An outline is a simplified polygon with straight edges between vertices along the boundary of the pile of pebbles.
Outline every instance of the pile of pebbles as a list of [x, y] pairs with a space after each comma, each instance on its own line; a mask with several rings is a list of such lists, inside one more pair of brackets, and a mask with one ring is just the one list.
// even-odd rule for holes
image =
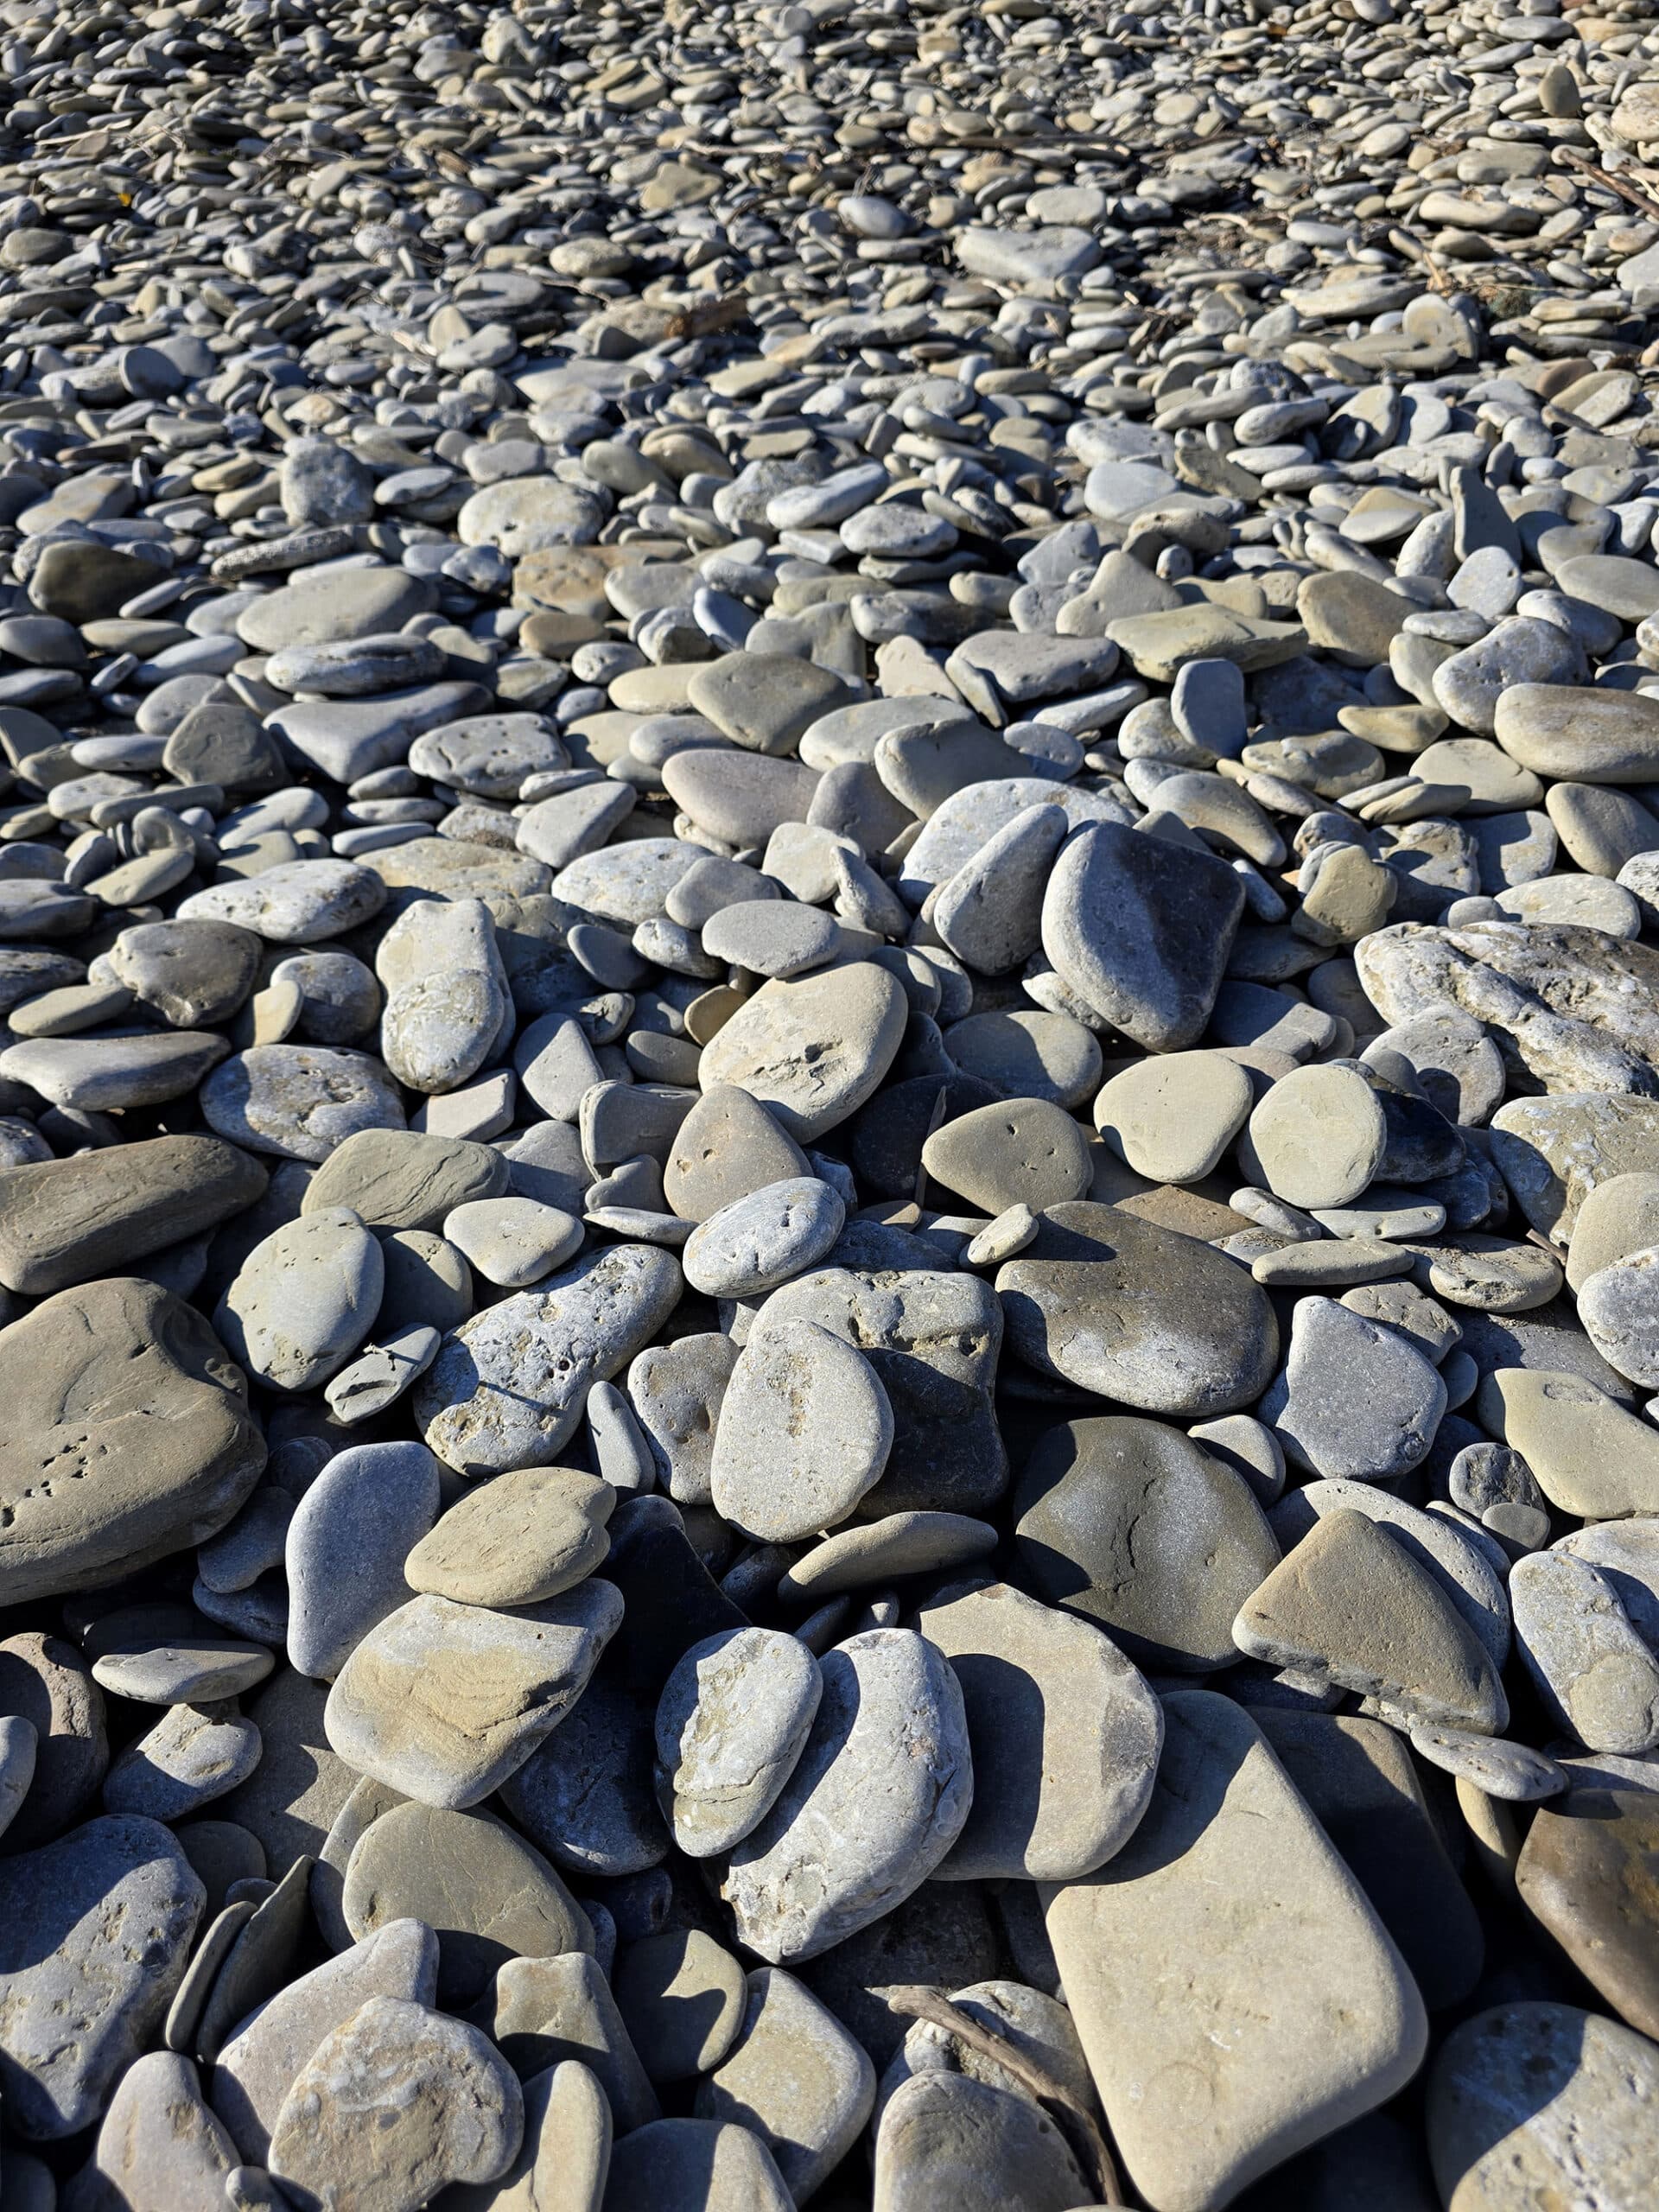
[[7, 2212], [1059, 2212], [1121, 2202], [1157, 2212], [1652, 2212], [1659, 2182], [1659, 36], [1645, 0], [1140, 0], [410, 6], [407, 0], [0, 1], [0, 2178]]

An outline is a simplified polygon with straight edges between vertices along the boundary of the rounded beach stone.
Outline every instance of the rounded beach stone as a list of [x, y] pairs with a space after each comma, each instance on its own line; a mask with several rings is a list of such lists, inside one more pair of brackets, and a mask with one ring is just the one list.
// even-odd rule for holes
[[500, 1153], [486, 1144], [400, 1128], [376, 1128], [349, 1135], [332, 1150], [308, 1185], [302, 1203], [302, 1214], [346, 1206], [372, 1227], [391, 1230], [436, 1230], [449, 1213], [467, 1203], [502, 1196], [508, 1187], [512, 1166]]
[[1037, 1440], [1014, 1491], [1015, 1546], [1024, 1572], [1046, 1599], [1097, 1623], [1135, 1659], [1160, 1669], [1198, 1673], [1233, 1662], [1232, 1622], [1238, 1608], [1278, 1562], [1279, 1548], [1248, 1484], [1164, 1422], [1119, 1416], [1074, 1421], [1048, 1430]]
[[273, 2126], [268, 2170], [307, 2204], [348, 2200], [383, 2207], [385, 2212], [412, 2212], [451, 2182], [485, 2183], [505, 2174], [518, 2152], [523, 2132], [523, 2101], [517, 2076], [480, 2031], [406, 1999], [375, 1995], [324, 2038], [299, 2072]]
[[85, 2212], [126, 2204], [146, 2196], [183, 2212], [215, 2212], [226, 2201], [226, 2178], [238, 2162], [234, 2145], [220, 2123], [202, 2101], [197, 2069], [188, 2056], [156, 2050], [138, 2057], [122, 2078], [103, 2120], [91, 2159], [71, 2183], [65, 2200]]
[[99, 1585], [218, 1533], [243, 1503], [265, 1461], [264, 1442], [248, 1412], [243, 1378], [201, 1317], [171, 1294], [136, 1278], [115, 1278], [57, 1293], [0, 1333], [0, 1393], [13, 1415], [0, 1451], [0, 1559], [12, 1603]]
[[[48, 1847], [0, 1859], [0, 2077], [12, 2126], [29, 2141], [50, 2140], [76, 2133], [99, 2118], [118, 2077], [158, 2031], [185, 1965], [206, 1897], [202, 1885], [173, 1836], [159, 1822], [141, 1816], [95, 1818]], [[130, 1941], [129, 1928], [145, 1930], [141, 1946]]]
[[1360, 1198], [1381, 1166], [1388, 1141], [1382, 1104], [1363, 1075], [1351, 1066], [1322, 1065], [1300, 1068], [1276, 1081], [1251, 1114], [1239, 1156], [1248, 1175], [1289, 1203], [1309, 1209], [1347, 1206]]
[[1105, 1141], [1136, 1173], [1160, 1182], [1194, 1182], [1214, 1172], [1249, 1116], [1254, 1094], [1246, 1068], [1219, 1052], [1183, 1052], [1148, 1058], [1109, 1077], [1096, 1096], [1093, 1110], [1095, 1125]]
[[[1164, 1699], [1166, 1738], [1151, 1808], [1127, 1846], [1097, 1876], [1044, 1892], [1046, 1927], [1114, 2143], [1132, 2185], [1152, 2203], [1218, 2206], [1302, 2148], [1392, 2098], [1421, 2064], [1428, 2033], [1421, 1999], [1373, 1909], [1245, 1712], [1208, 1691], [1180, 1691]], [[1205, 2127], [1186, 2125], [1197, 2082], [1207, 2085]], [[1249, 2023], [1246, 2031], [1218, 2042], [1210, 2031], [1217, 2019]]]
[[1565, 2004], [1521, 2000], [1484, 2010], [1453, 2030], [1437, 2056], [1428, 2078], [1427, 2114], [1429, 2155], [1442, 2201], [1457, 2212], [1514, 2212], [1555, 2196], [1594, 2207], [1594, 2212], [1624, 2212], [1650, 2200], [1659, 2186], [1659, 2145], [1649, 2120], [1659, 2095], [1659, 2050], [1624, 2024]]
[[693, 1859], [708, 1858], [729, 1849], [760, 1822], [787, 1782], [809, 1734], [823, 1690], [818, 1662], [796, 1637], [766, 1628], [747, 1628], [703, 1639], [687, 1650], [664, 1686], [655, 1719], [657, 1791], [677, 1847]]
[[1659, 1746], [1659, 1661], [1632, 1625], [1612, 1582], [1591, 1560], [1566, 1551], [1536, 1552], [1516, 1562], [1508, 1579], [1516, 1646], [1554, 1723], [1592, 1751], [1637, 1755]]
[[537, 1604], [575, 1587], [603, 1564], [610, 1547], [606, 1528], [617, 1497], [609, 1484], [577, 1471], [550, 1466], [512, 1471], [490, 1480], [452, 1506], [407, 1554], [402, 1570], [410, 1588], [470, 1605], [513, 1608]]
[[168, 1135], [76, 1154], [67, 1159], [26, 1162], [0, 1173], [0, 1286], [37, 1297], [121, 1270], [164, 1247], [212, 1228], [251, 1205], [265, 1192], [265, 1171], [246, 1154], [211, 1136]]
[[485, 1813], [442, 1809], [411, 1802], [392, 1807], [371, 1823], [352, 1849], [341, 1903], [352, 1939], [361, 1942], [394, 1921], [417, 1919], [434, 1929], [440, 1945], [438, 1999], [448, 2009], [461, 2009], [482, 1993], [503, 1963], [513, 1958], [550, 1958], [567, 1952], [592, 1952], [594, 1934], [586, 1916], [546, 1859], [505, 1824]]
[[104, 1782], [103, 1803], [109, 1813], [143, 1815], [168, 1822], [187, 1817], [243, 1783], [257, 1765], [263, 1747], [257, 1727], [239, 1713], [233, 1700], [171, 1705], [153, 1726], [117, 1755]]
[[1259, 1408], [1292, 1462], [1316, 1474], [1332, 1478], [1381, 1479], [1402, 1475], [1421, 1463], [1431, 1449], [1447, 1403], [1446, 1385], [1436, 1364], [1397, 1330], [1359, 1314], [1335, 1299], [1307, 1295], [1295, 1305], [1286, 1368], [1264, 1393]]
[[875, 2094], [875, 2070], [862, 2047], [800, 1981], [780, 1968], [764, 1966], [747, 1974], [744, 2012], [737, 2036], [725, 2059], [697, 2086], [693, 2109], [698, 2118], [740, 2123], [765, 2144], [795, 2202], [803, 2204], [850, 2150], [868, 2118]]
[[907, 1022], [907, 1001], [900, 984], [887, 969], [868, 961], [856, 961], [788, 981], [770, 981], [728, 1020], [702, 1051], [698, 1077], [704, 1093], [728, 1084], [749, 1092], [800, 1143], [812, 1143], [848, 1118], [875, 1092], [899, 1050]]
[[33, 1728], [35, 1740], [32, 1774], [27, 1796], [12, 1815], [7, 1832], [9, 1851], [28, 1850], [60, 1833], [90, 1808], [110, 1761], [104, 1697], [82, 1655], [60, 1637], [24, 1631], [0, 1643], [0, 1710]]
[[963, 1694], [975, 1775], [975, 1798], [963, 1832], [936, 1873], [936, 1879], [1065, 1881], [1094, 1872], [1126, 1843], [1149, 1801], [1163, 1735], [1162, 1712], [1144, 1680], [1107, 1636], [1086, 1621], [1037, 1603], [1005, 1582], [953, 1593], [948, 1589], [917, 1611], [917, 1628], [949, 1659]]
[[443, 1236], [486, 1281], [513, 1291], [529, 1287], [573, 1259], [585, 1238], [582, 1224], [569, 1213], [527, 1198], [506, 1196], [468, 1201], [444, 1216]]
[[613, 1980], [618, 2008], [650, 2079], [658, 2085], [688, 2080], [714, 2069], [729, 2050], [741, 2027], [747, 1993], [743, 1969], [732, 1954], [696, 1929], [673, 1929], [630, 1945], [620, 1958]]
[[1588, 1337], [1602, 1357], [1618, 1372], [1646, 1389], [1659, 1388], [1659, 1245], [1650, 1244], [1627, 1252], [1580, 1280], [1578, 1287], [1578, 1314]]
[[400, 1094], [379, 1062], [365, 1053], [280, 1044], [256, 1046], [224, 1060], [202, 1084], [199, 1093], [203, 1116], [220, 1135], [253, 1150], [316, 1164], [325, 1160], [342, 1141], [365, 1129], [403, 1129], [405, 1117]]
[[1015, 1098], [967, 1112], [944, 1122], [928, 1137], [922, 1149], [922, 1163], [928, 1174], [981, 1212], [995, 1216], [1018, 1202], [1034, 1211], [1085, 1196], [1092, 1179], [1088, 1145], [1081, 1128], [1061, 1107], [1045, 1098]]
[[759, 1541], [789, 1542], [834, 1528], [849, 1516], [884, 1471], [893, 1435], [893, 1412], [885, 1390], [865, 1356], [819, 1324], [801, 1319], [763, 1322], [735, 1362], [721, 1402], [711, 1459], [711, 1495], [721, 1517]]
[[502, 1801], [515, 1821], [555, 1864], [580, 1877], [628, 1877], [658, 1866], [668, 1855], [670, 1840], [652, 1788], [652, 1699], [626, 1678], [626, 1669], [601, 1666], [573, 1707], [502, 1786]]
[[1659, 1173], [1635, 1172], [1598, 1181], [1586, 1194], [1572, 1229], [1566, 1269], [1567, 1284], [1576, 1294], [1594, 1275], [1635, 1254], [1659, 1244]]
[[830, 1252], [843, 1228], [846, 1209], [841, 1196], [828, 1184], [815, 1177], [798, 1177], [766, 1185], [734, 1200], [706, 1217], [694, 1230], [683, 1251], [682, 1264], [690, 1287], [713, 1297], [745, 1299], [757, 1297], [819, 1263]]
[[1267, 1384], [1278, 1350], [1278, 1331], [1268, 1294], [1226, 1255], [1114, 1206], [1078, 1200], [1044, 1210], [1034, 1241], [996, 1274], [995, 1286], [1014, 1348], [1032, 1367], [1088, 1390], [1154, 1413], [1209, 1417], [1250, 1405]]
[[622, 1620], [623, 1600], [612, 1585], [592, 1577], [572, 1591], [513, 1615], [428, 1595], [416, 1596], [373, 1625], [345, 1662], [329, 1696], [325, 1719], [330, 1743], [353, 1767], [425, 1804], [457, 1810], [478, 1803], [518, 1769], [582, 1694], [603, 1649]]
[[744, 1195], [777, 1183], [805, 1178], [811, 1173], [804, 1153], [763, 1104], [745, 1089], [714, 1083], [704, 1071], [703, 1095], [691, 1109], [671, 1142], [664, 1173], [664, 1190], [671, 1208], [683, 1219], [702, 1222]]
[[438, 1952], [432, 1929], [414, 1920], [397, 1921], [294, 1980], [248, 2016], [216, 2055], [211, 2086], [212, 2105], [245, 2160], [263, 2165], [269, 2156], [270, 2134], [289, 2089], [303, 2065], [325, 2038], [372, 1997], [388, 1997], [430, 2006], [435, 1999]]
[[1085, 2201], [1090, 2185], [1055, 2120], [1031, 2101], [965, 2075], [927, 2071], [905, 2082], [884, 2106], [874, 2146], [874, 2212], [993, 2212], [1014, 2202], [1033, 2212], [1063, 2212]]
[[1644, 1789], [1578, 1789], [1535, 1814], [1516, 1868], [1516, 1888], [1523, 1903], [1606, 2001], [1630, 2025], [1651, 2037], [1659, 2024], [1659, 1913], [1651, 1895], [1650, 1870], [1659, 1852], [1659, 1794]]
[[296, 1394], [317, 1388], [338, 1370], [370, 1333], [379, 1307], [385, 1276], [380, 1245], [354, 1212], [341, 1208], [315, 1211], [275, 1230], [251, 1252], [214, 1312], [219, 1333], [231, 1352], [254, 1377], [273, 1389]]
[[823, 1694], [807, 1743], [784, 1789], [761, 1822], [733, 1851], [721, 1886], [742, 1942], [772, 1964], [816, 1955], [880, 1918], [927, 1879], [954, 1843], [967, 1817], [973, 1790], [970, 1757], [961, 1693], [944, 1656], [914, 1632], [891, 1628], [866, 1630], [822, 1660]]
[[1065, 845], [1049, 876], [1042, 909], [1042, 947], [1070, 989], [1126, 1036], [1149, 1051], [1170, 1052], [1195, 1044], [1209, 1021], [1244, 905], [1243, 883], [1225, 861], [1205, 850], [1138, 834], [1115, 823], [1088, 823]]
[[996, 1549], [999, 1532], [991, 1524], [968, 1516], [944, 1511], [909, 1510], [842, 1528], [804, 1553], [779, 1580], [777, 1589], [780, 1601], [817, 1604], [842, 1592], [878, 1589], [892, 1581], [973, 1564]]
[[433, 1454], [417, 1442], [391, 1441], [351, 1447], [334, 1455], [299, 1502], [287, 1524], [283, 1554], [289, 1597], [287, 1647], [290, 1663], [302, 1674], [333, 1681], [365, 1633], [407, 1599], [404, 1559], [431, 1529], [441, 1503], [441, 1469]]
[[792, 2201], [764, 2143], [744, 2126], [700, 2118], [656, 2120], [621, 2137], [613, 2146], [603, 2212], [626, 2212], [648, 2204], [657, 2212], [792, 2212]]
[[497, 1973], [493, 1991], [475, 2010], [522, 2080], [537, 2069], [573, 2058], [591, 2069], [605, 2095], [620, 2135], [658, 2119], [661, 2106], [624, 2026], [605, 1974], [594, 1956], [573, 1950], [553, 1955], [508, 1959]]

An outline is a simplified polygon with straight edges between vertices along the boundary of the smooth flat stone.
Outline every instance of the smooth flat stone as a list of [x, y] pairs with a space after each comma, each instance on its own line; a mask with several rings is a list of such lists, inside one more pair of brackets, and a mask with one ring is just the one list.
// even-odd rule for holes
[[1163, 1422], [1116, 1416], [1066, 1422], [1040, 1436], [1014, 1489], [1015, 1548], [1023, 1570], [1044, 1599], [1097, 1623], [1134, 1660], [1160, 1670], [1200, 1673], [1231, 1663], [1233, 1615], [1277, 1565], [1279, 1548], [1250, 1488], [1240, 1475]]
[[804, 1746], [823, 1692], [819, 1668], [810, 1651], [798, 1638], [771, 1629], [747, 1628], [702, 1640], [687, 1650], [664, 1686], [655, 1719], [657, 1790], [680, 1849], [693, 1858], [708, 1858], [729, 1848], [753, 1828], [777, 1800]]
[[1161, 1711], [1144, 1681], [1107, 1637], [1084, 1619], [1044, 1606], [1004, 1582], [942, 1597], [918, 1610], [918, 1629], [949, 1659], [962, 1690], [975, 1771], [975, 1797], [966, 1826], [934, 1878], [1064, 1881], [1091, 1873], [1124, 1846], [1149, 1802], [1163, 1732]]
[[1649, 2120], [1659, 2094], [1659, 2061], [1649, 2041], [1621, 2024], [1565, 2004], [1533, 2000], [1501, 2004], [1459, 2024], [1438, 2053], [1427, 2084], [1427, 2115], [1429, 2155], [1443, 2202], [1472, 2212], [1510, 2212], [1563, 2195], [1616, 2212], [1641, 2205], [1659, 2188], [1659, 2148]]
[[345, 1662], [330, 1694], [325, 1719], [331, 1744], [353, 1766], [424, 1804], [457, 1810], [480, 1802], [519, 1767], [581, 1696], [605, 1645], [621, 1621], [623, 1603], [612, 1585], [592, 1577], [571, 1592], [513, 1615], [428, 1595], [417, 1596], [373, 1625]]
[[1031, 1366], [1101, 1395], [1154, 1413], [1211, 1416], [1254, 1402], [1266, 1385], [1278, 1350], [1276, 1325], [1266, 1294], [1224, 1256], [1116, 1207], [1080, 1201], [1044, 1209], [1035, 1240], [996, 1274], [995, 1284], [1014, 1348]]
[[[1154, 2202], [1194, 2209], [1221, 2205], [1254, 2177], [1394, 2095], [1421, 2063], [1428, 2032], [1421, 1999], [1357, 1885], [1243, 1710], [1211, 1693], [1184, 1691], [1165, 1699], [1166, 1744], [1151, 1808], [1125, 1849], [1090, 1880], [1044, 1890], [1046, 1924], [1117, 2151], [1135, 2187]], [[1208, 2123], [1199, 2131], [1185, 2125], [1195, 2094], [1204, 2094]], [[1206, 2024], [1227, 2018], [1235, 2032], [1217, 2041]]]
[[926, 1879], [957, 1840], [968, 1815], [973, 1785], [962, 1694], [944, 1659], [919, 1636], [899, 1629], [879, 1629], [855, 1637], [822, 1661], [823, 1696], [801, 1758], [771, 1810], [732, 1853], [721, 1891], [735, 1914], [741, 1939], [772, 1964], [815, 1955], [879, 1918]]
[[[15, 1415], [9, 1443], [0, 1446], [0, 1497], [9, 1514], [3, 1544], [8, 1592], [15, 1603], [102, 1583], [213, 1535], [234, 1516], [264, 1466], [265, 1443], [247, 1409], [244, 1381], [203, 1319], [172, 1294], [132, 1278], [117, 1278], [60, 1292], [0, 1334], [0, 1387]], [[50, 1489], [38, 1480], [45, 1465], [62, 1478], [62, 1488]], [[77, 1488], [78, 1482], [96, 1485], [97, 1511]]]

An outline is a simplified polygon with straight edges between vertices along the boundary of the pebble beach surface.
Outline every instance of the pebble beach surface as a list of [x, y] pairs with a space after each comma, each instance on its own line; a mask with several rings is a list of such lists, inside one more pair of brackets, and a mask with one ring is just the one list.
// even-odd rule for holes
[[0, 0], [0, 2178], [6, 2212], [1652, 2212], [1659, 2196], [1659, 37], [1643, 0], [1188, 0], [361, 5], [361, 0]]

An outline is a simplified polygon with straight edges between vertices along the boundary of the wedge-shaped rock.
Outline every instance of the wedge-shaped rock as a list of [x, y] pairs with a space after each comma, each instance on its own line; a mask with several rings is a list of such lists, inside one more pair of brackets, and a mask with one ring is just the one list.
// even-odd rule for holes
[[1209, 853], [1106, 823], [1084, 827], [1063, 849], [1050, 875], [1042, 912], [1042, 950], [1068, 986], [1122, 1033], [1149, 1050], [1171, 1051], [1195, 1045], [1209, 1022], [1245, 903], [1242, 880], [1226, 862]]
[[1433, 1580], [1387, 1532], [1362, 1514], [1342, 1509], [1323, 1517], [1248, 1599], [1235, 1622], [1234, 1638], [1245, 1655], [1279, 1667], [1313, 1672], [1421, 1718], [1496, 1735], [1508, 1723], [1507, 1699], [1484, 1648]]

